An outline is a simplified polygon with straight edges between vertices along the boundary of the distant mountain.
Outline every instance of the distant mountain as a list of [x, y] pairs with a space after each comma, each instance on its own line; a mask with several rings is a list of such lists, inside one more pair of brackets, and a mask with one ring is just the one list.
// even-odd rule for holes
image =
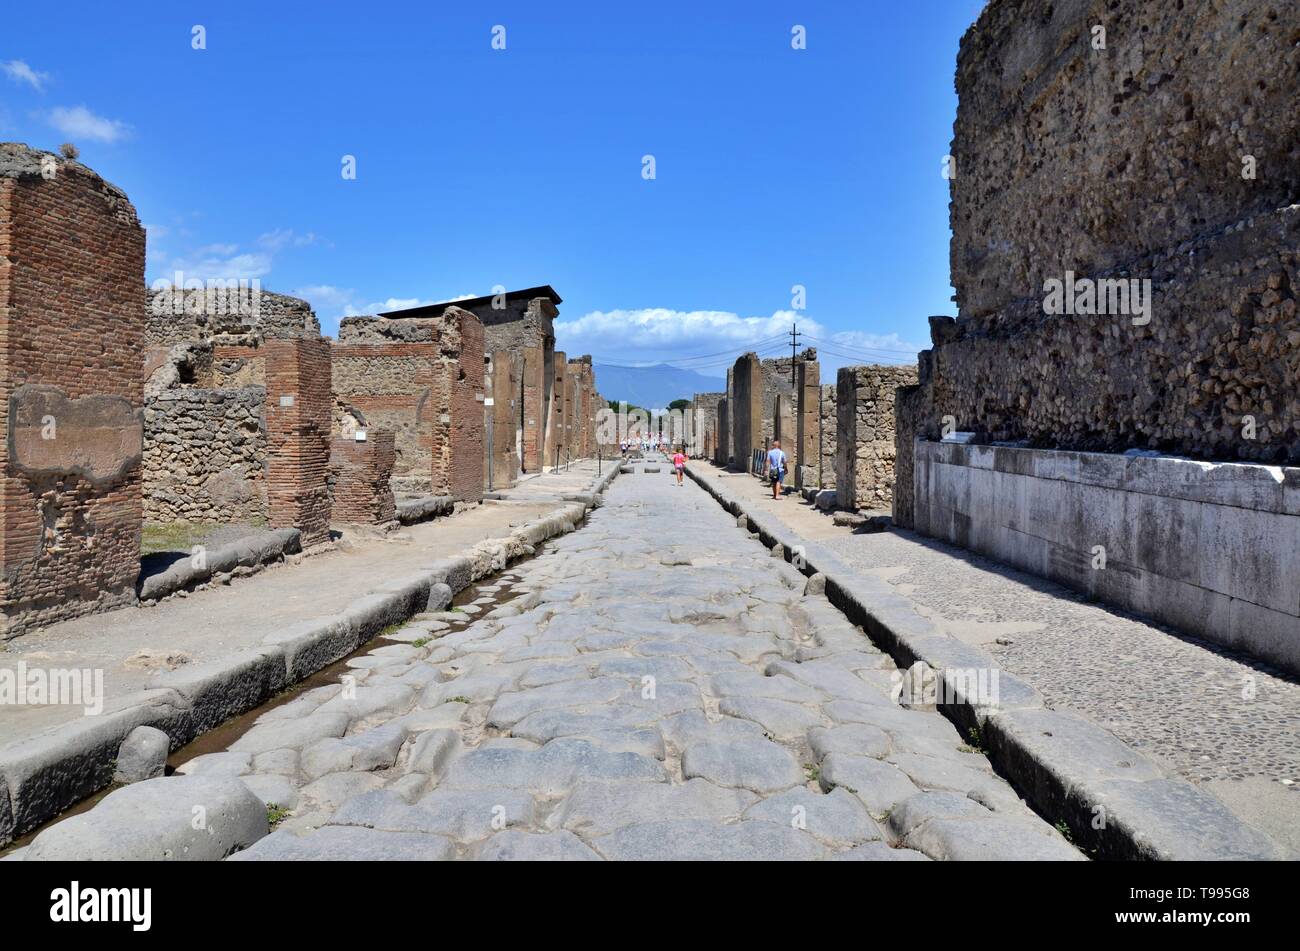
[[635, 368], [612, 366], [594, 363], [597, 391], [607, 399], [624, 400], [631, 404], [650, 409], [663, 409], [675, 399], [689, 399], [696, 393], [725, 391], [726, 377], [714, 377], [664, 364]]

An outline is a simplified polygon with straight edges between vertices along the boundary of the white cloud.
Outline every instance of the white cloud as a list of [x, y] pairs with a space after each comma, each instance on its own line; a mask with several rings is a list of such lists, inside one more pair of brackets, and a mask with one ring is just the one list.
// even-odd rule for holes
[[802, 336], [799, 347], [817, 346], [824, 376], [843, 366], [868, 363], [914, 363], [918, 348], [894, 333], [884, 335], [861, 331], [834, 331], [800, 312], [780, 309], [769, 316], [744, 316], [728, 311], [679, 311], [661, 307], [591, 312], [572, 320], [556, 321], [556, 347], [570, 353], [591, 353], [604, 362], [645, 365], [668, 362], [712, 376], [723, 376], [732, 360], [750, 349], [765, 357], [789, 355], [790, 349], [787, 335], [795, 321]]
[[111, 144], [129, 135], [130, 127], [123, 122], [102, 117], [94, 114], [83, 105], [70, 108], [56, 107], [48, 115], [48, 122], [61, 132], [74, 139], [97, 141]]
[[0, 65], [0, 69], [14, 81], [27, 84], [38, 91], [43, 91], [44, 85], [50, 78], [50, 74], [33, 70], [26, 62], [19, 60], [11, 60]]
[[269, 254], [244, 252], [239, 254], [235, 245], [213, 245], [198, 250], [188, 257], [184, 255], [173, 257], [162, 279], [173, 280], [173, 272], [182, 272], [184, 281], [197, 280], [221, 280], [225, 281], [261, 279], [271, 272], [272, 258]]
[[278, 229], [261, 235], [257, 239], [258, 244], [272, 252], [277, 252], [287, 247], [305, 247], [316, 243], [319, 239], [315, 233], [297, 234], [291, 229]]

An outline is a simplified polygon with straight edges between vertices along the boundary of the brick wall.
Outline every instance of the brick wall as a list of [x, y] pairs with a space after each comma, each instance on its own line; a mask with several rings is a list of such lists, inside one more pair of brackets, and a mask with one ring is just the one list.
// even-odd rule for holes
[[144, 335], [144, 232], [126, 195], [84, 166], [14, 144], [0, 145], [0, 396], [6, 411], [0, 414], [0, 520], [0, 637], [12, 637], [40, 625], [134, 602], [142, 516], [141, 471]]
[[484, 339], [482, 325], [471, 312], [450, 306], [441, 315], [437, 341], [439, 357], [434, 369], [429, 401], [433, 416], [431, 451], [433, 495], [449, 494], [462, 501], [478, 501], [482, 499], [484, 484]]
[[518, 442], [521, 430], [520, 419], [521, 394], [520, 360], [509, 351], [498, 351], [492, 355], [491, 367], [490, 391], [494, 405], [486, 410], [485, 419], [490, 417], [492, 424], [492, 455], [491, 488], [498, 490], [512, 486], [518, 478], [520, 459]]
[[328, 541], [331, 516], [328, 477], [333, 409], [330, 344], [327, 339], [270, 340], [266, 345], [266, 415], [268, 447], [267, 481], [268, 515], [270, 527], [293, 527], [301, 530], [303, 547]]
[[391, 480], [396, 454], [394, 433], [386, 431], [367, 430], [365, 441], [357, 441], [355, 437], [336, 436], [331, 443], [330, 476], [332, 495], [332, 520], [336, 523], [387, 525], [395, 522], [396, 512]]
[[762, 367], [756, 354], [751, 352], [741, 356], [734, 364], [732, 384], [734, 391], [735, 407], [732, 413], [734, 429], [734, 464], [743, 471], [750, 471], [753, 449], [764, 447], [764, 380]]

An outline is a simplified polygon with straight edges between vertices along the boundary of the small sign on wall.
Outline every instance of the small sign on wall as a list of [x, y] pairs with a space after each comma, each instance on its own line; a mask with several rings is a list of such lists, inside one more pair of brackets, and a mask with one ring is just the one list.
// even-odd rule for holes
[[355, 430], [355, 441], [359, 442], [363, 442], [367, 441], [367, 432], [364, 430]]
[[294, 405], [295, 401], [295, 397], [292, 395], [282, 395], [279, 399], [279, 405], [282, 407], [290, 407]]
[[480, 393], [476, 393], [476, 401], [481, 402], [485, 402], [485, 397], [483, 393], [479, 392]]
[[489, 397], [484, 400], [485, 406], [489, 407], [494, 406], [494, 399]]
[[450, 414], [441, 414], [440, 419], [440, 423], [450, 423]]

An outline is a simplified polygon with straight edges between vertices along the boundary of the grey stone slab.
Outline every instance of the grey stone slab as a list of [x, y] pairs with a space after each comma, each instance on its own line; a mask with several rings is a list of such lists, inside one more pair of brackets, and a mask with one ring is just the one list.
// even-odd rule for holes
[[840, 666], [817, 660], [800, 663], [786, 661], [771, 661], [765, 670], [769, 677], [784, 676], [802, 683], [831, 697], [870, 703], [877, 702], [884, 695], [879, 688]]
[[687, 779], [699, 777], [723, 786], [746, 788], [759, 793], [770, 793], [804, 782], [803, 772], [789, 752], [777, 744], [765, 739], [738, 738], [727, 740], [706, 739], [689, 744], [682, 753], [681, 764], [683, 777]]
[[254, 847], [230, 856], [233, 861], [374, 861], [378, 860], [401, 861], [446, 861], [455, 858], [455, 846], [449, 839], [437, 835], [383, 831], [356, 827], [325, 826], [301, 835], [287, 829], [280, 830], [264, 838]]
[[724, 697], [719, 704], [719, 712], [725, 716], [748, 720], [758, 723], [772, 737], [779, 740], [799, 740], [812, 728], [821, 726], [824, 721], [819, 714], [805, 706], [781, 700], [747, 697]]
[[604, 704], [619, 699], [629, 700], [632, 689], [626, 681], [616, 678], [600, 678], [570, 683], [555, 684], [523, 691], [503, 694], [497, 698], [488, 714], [488, 724], [501, 729], [508, 729], [528, 715], [544, 709], [575, 707]]
[[300, 759], [300, 768], [305, 778], [312, 780], [331, 772], [364, 771], [392, 767], [408, 735], [405, 727], [399, 724], [387, 724], [380, 727], [342, 738], [325, 738], [304, 749]]
[[722, 788], [700, 779], [692, 779], [683, 784], [628, 782], [582, 782], [576, 785], [549, 820], [552, 826], [568, 829], [588, 838], [605, 835], [625, 826], [643, 822], [668, 819], [706, 819], [721, 823], [738, 818], [759, 797], [745, 790]]
[[350, 713], [342, 710], [317, 712], [299, 720], [277, 721], [256, 725], [229, 746], [230, 751], [256, 754], [272, 750], [287, 748], [302, 748], [326, 737], [342, 737], [351, 721]]
[[890, 831], [897, 839], [902, 839], [919, 826], [934, 819], [972, 819], [992, 817], [993, 813], [985, 806], [961, 793], [949, 791], [925, 791], [902, 801], [889, 814], [887, 824]]
[[755, 672], [748, 674], [738, 672], [718, 674], [712, 677], [710, 683], [712, 692], [719, 697], [733, 696], [785, 700], [798, 703], [817, 703], [827, 698], [821, 692], [798, 682], [786, 676], [763, 676]]
[[176, 773], [182, 775], [197, 775], [237, 777], [253, 770], [253, 754], [246, 752], [232, 752], [226, 751], [201, 755], [187, 761], [176, 768]]
[[889, 754], [893, 745], [889, 735], [879, 728], [871, 725], [854, 723], [836, 726], [831, 728], [815, 727], [807, 731], [807, 738], [814, 757], [818, 762], [831, 753], [837, 753], [881, 758]]
[[385, 783], [383, 776], [368, 772], [339, 772], [326, 775], [300, 788], [300, 805], [299, 812], [331, 814], [350, 799], [363, 793], [381, 788]]
[[773, 795], [750, 807], [744, 814], [744, 819], [774, 822], [806, 832], [833, 847], [843, 847], [883, 837], [880, 829], [859, 800], [845, 790], [838, 788], [824, 794], [802, 787], [795, 788]]
[[452, 762], [441, 783], [441, 788], [506, 788], [525, 789], [537, 795], [557, 797], [565, 793], [579, 780], [634, 780], [650, 782], [667, 782], [668, 775], [657, 761], [634, 753], [609, 753], [584, 740], [563, 738], [554, 740], [536, 750], [480, 748], [467, 752]]
[[932, 861], [929, 857], [922, 853], [908, 848], [893, 848], [883, 842], [869, 842], [845, 851], [837, 853], [830, 858], [835, 861]]
[[907, 847], [921, 851], [937, 860], [976, 861], [1086, 861], [1085, 857], [1045, 823], [991, 816], [967, 819], [936, 818], [921, 825], [909, 834], [903, 843]]
[[507, 830], [498, 833], [475, 849], [472, 858], [478, 861], [602, 861], [601, 857], [573, 833], [563, 830], [546, 833], [531, 833], [518, 830]]
[[511, 826], [529, 826], [534, 822], [535, 808], [531, 795], [514, 790], [453, 790], [435, 789], [414, 803], [408, 803], [399, 793], [386, 789], [365, 793], [346, 802], [330, 820], [333, 825], [360, 826], [388, 831], [430, 833], [446, 836], [462, 843], [477, 842]]
[[763, 821], [742, 821], [724, 825], [707, 820], [674, 819], [636, 824], [593, 840], [593, 847], [607, 859], [625, 861], [807, 861], [823, 858], [826, 850], [812, 837], [790, 827]]
[[664, 738], [680, 751], [698, 741], [711, 740], [723, 742], [739, 739], [755, 739], [764, 737], [762, 726], [753, 721], [725, 717], [715, 720], [709, 720], [705, 713], [699, 710], [688, 710], [666, 718], [659, 725]]
[[430, 776], [439, 776], [461, 748], [461, 738], [459, 732], [452, 728], [435, 728], [421, 733], [412, 743], [406, 765], [407, 772], [418, 772]]
[[259, 800], [269, 806], [274, 805], [284, 809], [291, 810], [297, 806], [299, 795], [297, 785], [288, 777], [276, 774], [268, 773], [264, 774], [249, 774], [239, 778]]
[[836, 787], [842, 787], [859, 798], [874, 818], [886, 816], [899, 803], [920, 791], [904, 772], [890, 764], [867, 757], [831, 753], [822, 760], [819, 777], [821, 788], [827, 791]]
[[224, 777], [183, 776], [152, 779], [126, 786], [109, 794], [91, 810], [65, 819], [46, 829], [33, 840], [25, 856], [25, 861], [178, 861], [218, 860], [259, 840], [268, 833], [266, 806], [239, 779]]

